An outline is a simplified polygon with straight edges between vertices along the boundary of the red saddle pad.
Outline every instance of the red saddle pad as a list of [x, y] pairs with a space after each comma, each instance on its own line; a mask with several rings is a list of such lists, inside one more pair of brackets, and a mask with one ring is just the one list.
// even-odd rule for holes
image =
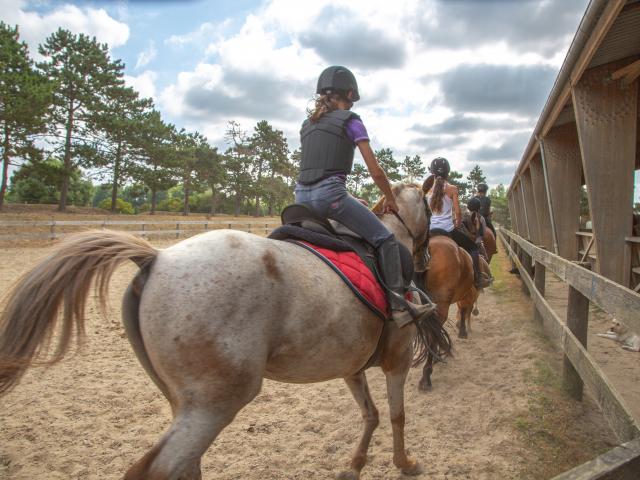
[[387, 318], [389, 314], [388, 302], [384, 290], [378, 281], [362, 259], [354, 251], [335, 251], [316, 246], [310, 243], [301, 241], [294, 242], [303, 245], [327, 263], [332, 265], [342, 273], [341, 277], [363, 302], [383, 318]]

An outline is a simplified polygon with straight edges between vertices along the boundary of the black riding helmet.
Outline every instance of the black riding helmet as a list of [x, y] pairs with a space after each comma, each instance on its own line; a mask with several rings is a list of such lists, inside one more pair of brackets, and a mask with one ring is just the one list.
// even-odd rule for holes
[[482, 183], [481, 183], [477, 185], [477, 191], [480, 192], [486, 193], [488, 191], [488, 187], [486, 184]]
[[360, 99], [356, 79], [353, 73], [345, 67], [341, 66], [330, 66], [323, 71], [320, 75], [317, 85], [316, 93], [321, 95], [331, 91], [347, 92], [352, 89], [353, 95], [352, 101], [355, 102]]
[[478, 212], [480, 208], [481, 205], [479, 199], [475, 197], [473, 197], [467, 202], [467, 207], [470, 212]]
[[433, 159], [429, 167], [429, 171], [434, 175], [439, 176], [437, 177], [447, 178], [450, 171], [450, 167], [449, 163], [447, 159], [442, 157], [438, 157]]

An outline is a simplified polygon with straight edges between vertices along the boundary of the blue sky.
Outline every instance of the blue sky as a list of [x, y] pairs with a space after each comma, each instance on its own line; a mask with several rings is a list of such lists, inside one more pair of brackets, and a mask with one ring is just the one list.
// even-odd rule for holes
[[205, 134], [212, 144], [225, 149], [224, 131], [228, 120], [238, 121], [248, 133], [259, 120], [266, 119], [286, 135], [292, 148], [298, 147], [298, 129], [314, 92], [316, 77], [326, 65], [345, 64], [357, 74], [362, 98], [354, 107], [368, 127], [374, 149], [391, 148], [397, 157], [420, 154], [425, 163], [437, 156], [449, 157], [454, 169], [466, 173], [478, 163], [493, 185], [510, 181], [589, 0], [579, 0], [327, 0], [278, 0], [190, 1], [118, 0], [114, 1], [0, 0], [0, 19], [20, 26], [22, 36], [35, 53], [37, 44], [58, 27], [91, 34], [110, 45], [113, 56], [126, 62], [126, 81], [144, 96], [151, 96], [167, 122]]

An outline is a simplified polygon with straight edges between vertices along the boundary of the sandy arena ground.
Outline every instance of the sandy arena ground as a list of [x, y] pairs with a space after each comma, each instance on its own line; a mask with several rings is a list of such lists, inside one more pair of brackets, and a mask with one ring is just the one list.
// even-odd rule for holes
[[[434, 391], [423, 395], [416, 390], [421, 371], [412, 369], [406, 387], [406, 447], [421, 460], [424, 470], [419, 479], [545, 479], [587, 460], [617, 444], [592, 399], [579, 403], [568, 399], [558, 387], [561, 358], [532, 321], [530, 300], [521, 292], [519, 279], [507, 273], [508, 264], [502, 252], [492, 263], [497, 282], [480, 298], [480, 316], [474, 318], [469, 340], [455, 340], [455, 358], [434, 367]], [[150, 448], [170, 423], [170, 407], [139, 365], [124, 335], [119, 318], [119, 300], [136, 267], [131, 264], [118, 270], [111, 284], [112, 307], [107, 319], [100, 318], [93, 302], [88, 306], [88, 341], [80, 352], [52, 368], [30, 370], [16, 389], [0, 399], [0, 478], [16, 480], [53, 479], [117, 479]], [[237, 416], [203, 457], [203, 478], [224, 480], [321, 479], [334, 478], [346, 465], [362, 429], [359, 411], [341, 379], [320, 384], [290, 385], [266, 381], [259, 396]], [[380, 410], [381, 422], [370, 447], [369, 463], [363, 471], [362, 480], [404, 478], [392, 464], [392, 443], [383, 374], [375, 368], [368, 373], [372, 394]], [[47, 254], [49, 248], [9, 248], [0, 250], [0, 293], [24, 272]], [[614, 344], [605, 347], [619, 353]]]

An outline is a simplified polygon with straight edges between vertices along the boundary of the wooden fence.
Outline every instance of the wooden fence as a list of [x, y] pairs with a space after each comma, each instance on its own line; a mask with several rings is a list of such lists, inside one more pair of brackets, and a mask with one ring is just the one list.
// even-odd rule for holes
[[[600, 368], [588, 352], [586, 346], [589, 304], [593, 303], [606, 312], [612, 315], [635, 331], [640, 331], [640, 294], [622, 286], [590, 270], [590, 263], [569, 261], [532, 244], [510, 231], [500, 228], [499, 235], [513, 263], [517, 267], [534, 303], [536, 318], [542, 322], [547, 333], [560, 347], [565, 355], [563, 377], [565, 386], [574, 398], [581, 399], [584, 384], [593, 392], [595, 399], [616, 436], [623, 444], [589, 462], [558, 476], [553, 480], [640, 479], [640, 427], [620, 395], [610, 383]], [[566, 322], [562, 320], [550, 306], [544, 296], [545, 277], [547, 269], [569, 285]]]
[[[0, 241], [25, 240], [54, 240], [68, 235], [88, 227], [106, 229], [126, 230], [127, 232], [135, 235], [146, 236], [159, 235], [157, 236], [173, 235], [177, 238], [215, 229], [229, 229], [242, 230], [247, 232], [266, 235], [280, 224], [279, 220], [271, 218], [263, 220], [254, 219], [248, 220], [197, 220], [189, 221], [153, 220], [102, 220], [60, 221], [56, 220], [40, 221], [0, 221], [0, 229], [10, 230], [14, 233], [0, 233]], [[174, 228], [166, 229], [161, 227], [168, 225]], [[71, 229], [73, 231], [62, 231]], [[30, 231], [20, 231], [25, 229]]]

